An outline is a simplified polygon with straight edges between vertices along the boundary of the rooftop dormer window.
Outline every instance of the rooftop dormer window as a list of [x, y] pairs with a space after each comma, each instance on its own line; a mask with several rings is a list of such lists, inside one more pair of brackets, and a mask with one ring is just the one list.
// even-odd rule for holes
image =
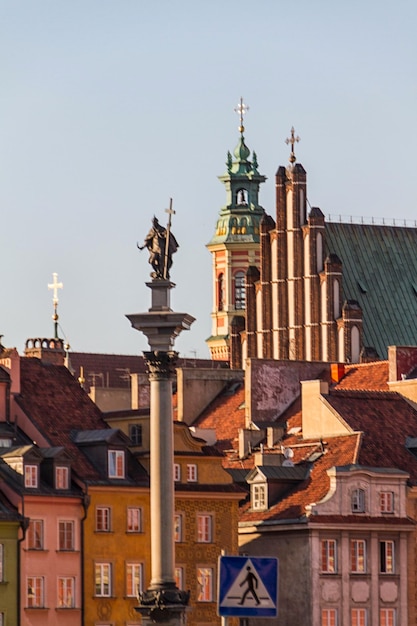
[[256, 483], [251, 485], [251, 498], [252, 508], [255, 510], [265, 510], [268, 508], [267, 499], [267, 485], [264, 483]]
[[361, 513], [365, 512], [365, 491], [359, 488], [352, 491], [351, 498], [351, 509], [353, 513]]
[[109, 478], [125, 478], [125, 454], [123, 450], [108, 450], [108, 474]]
[[24, 466], [24, 483], [26, 488], [38, 488], [38, 465], [26, 464]]
[[67, 490], [69, 487], [69, 468], [66, 466], [56, 466], [55, 471], [55, 488], [61, 490]]

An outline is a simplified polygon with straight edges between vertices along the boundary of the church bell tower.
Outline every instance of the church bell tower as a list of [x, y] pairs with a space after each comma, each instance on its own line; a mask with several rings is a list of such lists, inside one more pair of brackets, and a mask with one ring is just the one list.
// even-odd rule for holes
[[260, 223], [265, 211], [259, 204], [258, 199], [260, 185], [267, 178], [259, 173], [256, 155], [254, 151], [250, 161], [250, 151], [245, 142], [243, 119], [248, 108], [241, 99], [235, 110], [240, 115], [239, 140], [233, 154], [228, 152], [226, 164], [228, 170], [218, 178], [226, 187], [226, 204], [220, 211], [214, 235], [207, 246], [212, 255], [213, 272], [212, 277], [213, 293], [212, 334], [206, 341], [211, 353], [211, 358], [215, 360], [228, 360], [230, 356], [230, 344], [232, 323], [235, 318], [241, 318], [240, 322], [244, 325], [246, 306], [246, 272], [250, 266], [259, 267], [260, 253]]

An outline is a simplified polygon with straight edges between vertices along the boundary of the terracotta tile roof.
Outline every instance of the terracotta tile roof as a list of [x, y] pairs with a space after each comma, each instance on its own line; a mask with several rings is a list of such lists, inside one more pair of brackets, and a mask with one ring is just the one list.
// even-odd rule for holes
[[[330, 481], [327, 471], [331, 467], [355, 463], [355, 458], [359, 434], [347, 435], [349, 436], [331, 438], [327, 439], [324, 448], [326, 452], [319, 457], [312, 466], [309, 477], [301, 482], [286, 495], [282, 497], [278, 503], [272, 506], [266, 511], [252, 511], [249, 502], [242, 508], [239, 522], [277, 521], [275, 520], [304, 521], [306, 512], [306, 505], [320, 501], [329, 491]], [[311, 442], [305, 441], [306, 447], [294, 448], [294, 458], [297, 463], [297, 456], [310, 455], [315, 448], [311, 446]], [[291, 437], [285, 442], [290, 445]]]
[[398, 393], [388, 392], [333, 390], [325, 398], [330, 404], [354, 430], [363, 432], [358, 461], [361, 465], [390, 468], [397, 468], [410, 474], [410, 480], [411, 484], [417, 484], [417, 459], [405, 446], [406, 437], [417, 437], [417, 411], [404, 399]]
[[378, 391], [388, 391], [388, 372], [389, 366], [388, 361], [378, 361], [372, 363], [345, 365], [345, 376], [335, 386], [336, 389], [342, 389]]
[[215, 429], [217, 441], [216, 446], [223, 451], [232, 449], [237, 451], [238, 447], [238, 430], [245, 427], [245, 411], [244, 406], [245, 396], [244, 383], [241, 381], [233, 381], [216, 397], [193, 424], [194, 427], [205, 429]]
[[99, 409], [90, 399], [71, 374], [65, 367], [46, 364], [35, 358], [20, 358], [21, 372], [21, 394], [15, 398], [18, 404], [52, 446], [64, 446], [75, 460], [74, 469], [82, 478], [87, 480], [97, 478], [97, 473], [72, 440], [71, 432], [75, 430], [82, 430], [109, 429]]

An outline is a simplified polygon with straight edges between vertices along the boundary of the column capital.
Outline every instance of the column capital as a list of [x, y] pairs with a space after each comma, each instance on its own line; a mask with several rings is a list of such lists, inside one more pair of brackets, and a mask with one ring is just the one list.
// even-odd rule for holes
[[175, 370], [178, 359], [178, 352], [174, 351], [144, 351], [144, 356], [150, 380], [154, 379], [171, 379], [175, 374]]

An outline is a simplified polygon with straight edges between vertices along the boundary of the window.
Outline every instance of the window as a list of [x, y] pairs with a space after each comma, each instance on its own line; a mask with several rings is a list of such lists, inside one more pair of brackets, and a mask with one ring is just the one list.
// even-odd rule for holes
[[363, 608], [355, 608], [351, 609], [351, 626], [367, 626], [367, 609]]
[[59, 521], [59, 551], [74, 551], [74, 521]]
[[234, 281], [235, 283], [235, 309], [240, 310], [244, 310], [245, 308], [245, 276], [244, 272], [236, 272]]
[[127, 532], [142, 532], [142, 509], [138, 507], [127, 507]]
[[111, 511], [110, 507], [96, 507], [96, 526], [95, 530], [102, 532], [110, 532], [111, 516]]
[[358, 573], [364, 573], [366, 570], [366, 544], [365, 540], [351, 540], [351, 572]]
[[55, 488], [64, 490], [68, 489], [69, 485], [69, 468], [65, 466], [57, 466], [55, 470]]
[[365, 512], [365, 493], [363, 489], [355, 489], [351, 495], [351, 506], [352, 512], [356, 513]]
[[27, 533], [28, 549], [33, 550], [43, 550], [43, 520], [30, 520], [30, 521]]
[[394, 573], [394, 541], [390, 540], [380, 541], [380, 573]]
[[332, 608], [330, 609], [322, 609], [321, 620], [321, 626], [338, 626], [338, 623], [337, 616], [338, 618], [337, 609]]
[[394, 496], [393, 492], [387, 491], [385, 492], [380, 492], [379, 496], [380, 506], [380, 512], [383, 513], [393, 513], [394, 511]]
[[111, 597], [111, 563], [95, 563], [95, 595], [98, 597]]
[[337, 573], [336, 545], [337, 545], [335, 540], [329, 539], [331, 540], [321, 540], [321, 571], [325, 573]]
[[138, 593], [142, 591], [142, 564], [138, 563], [126, 563], [126, 593], [127, 597], [137, 597]]
[[212, 516], [208, 514], [197, 514], [197, 541], [203, 543], [208, 543], [212, 542]]
[[190, 482], [197, 482], [197, 465], [195, 464], [187, 464], [187, 481]]
[[[4, 544], [0, 544], [0, 582], [4, 582]], [[0, 622], [0, 626], [1, 626], [1, 620]]]
[[182, 535], [183, 527], [183, 517], [181, 513], [175, 513], [174, 518], [174, 541], [180, 543], [183, 539]]
[[124, 450], [108, 450], [108, 474], [109, 478], [124, 478], [125, 474], [124, 459]]
[[24, 465], [24, 482], [26, 488], [38, 488], [38, 465]]
[[206, 567], [198, 567], [197, 570], [197, 601], [202, 602], [213, 602], [213, 569]]
[[74, 594], [75, 586], [75, 582], [74, 578], [70, 577], [58, 577], [58, 608], [75, 608], [75, 599]]
[[184, 585], [184, 571], [183, 567], [175, 567], [175, 574], [174, 572], [175, 578], [175, 583], [178, 589], [182, 590]]
[[132, 444], [138, 446], [142, 446], [142, 425], [140, 424], [133, 424], [129, 425], [129, 436]]
[[225, 299], [224, 296], [224, 274], [220, 273], [218, 277], [218, 310], [223, 312]]
[[176, 463], [174, 463], [174, 481], [176, 482], [180, 482], [181, 478], [181, 468], [180, 464]]
[[251, 486], [252, 496], [252, 505], [253, 509], [258, 510], [263, 510], [267, 509], [267, 486], [264, 484], [254, 484]]
[[39, 576], [35, 577], [27, 577], [27, 607], [32, 608], [40, 608], [44, 607], [44, 578]]
[[381, 608], [380, 611], [380, 626], [396, 626], [396, 610], [393, 608]]

